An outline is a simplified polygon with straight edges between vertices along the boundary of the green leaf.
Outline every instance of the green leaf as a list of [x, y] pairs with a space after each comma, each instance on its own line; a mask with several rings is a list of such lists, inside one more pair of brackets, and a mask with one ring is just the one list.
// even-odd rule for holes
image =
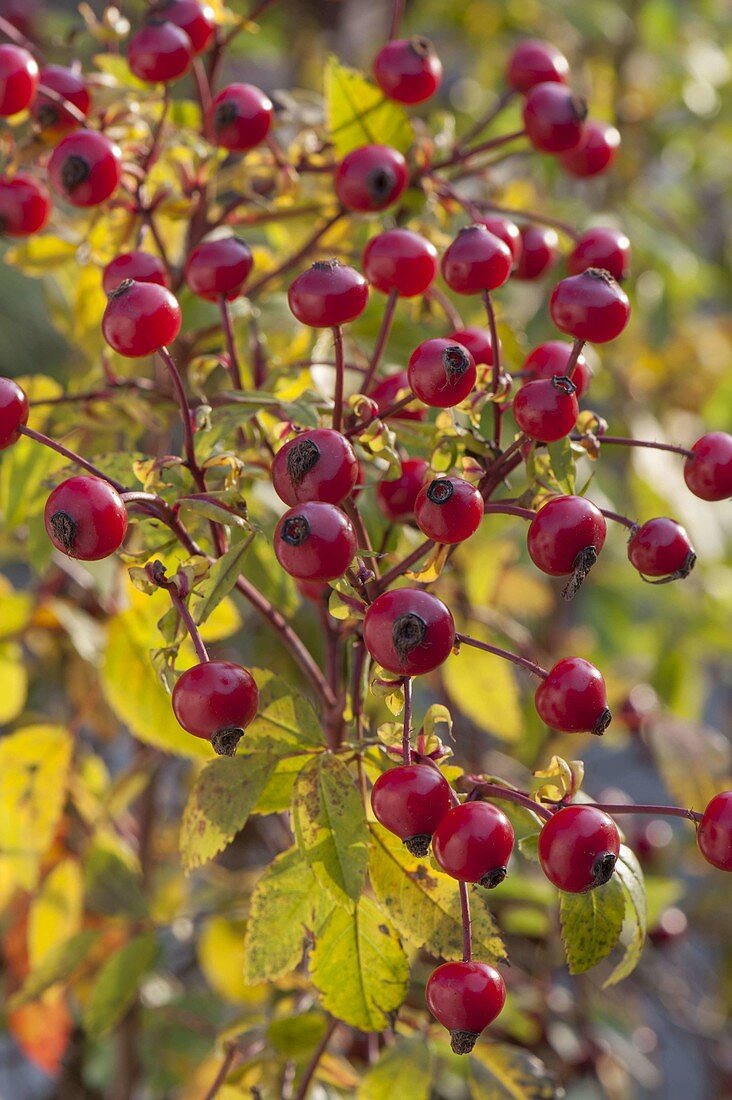
[[252, 543], [247, 540], [236, 543], [213, 565], [205, 579], [199, 584], [191, 598], [191, 608], [195, 622], [199, 625], [205, 623], [214, 610], [232, 590], [242, 570], [242, 565]]
[[[416, 948], [425, 947], [434, 955], [450, 960], [462, 958], [462, 926], [459, 893], [455, 880], [442, 873], [425, 861], [411, 855], [400, 840], [378, 825], [372, 825], [370, 876], [374, 891], [406, 941]], [[472, 907], [472, 931], [475, 954], [484, 961], [495, 963], [506, 958], [505, 950], [490, 912], [477, 897]]]
[[355, 70], [342, 66], [335, 56], [330, 56], [327, 62], [324, 81], [327, 125], [330, 137], [339, 158], [356, 148], [365, 144], [382, 143], [405, 153], [413, 142], [413, 130], [408, 116], [402, 108], [384, 96], [380, 89]]
[[626, 900], [626, 926], [630, 928], [629, 937], [624, 956], [604, 984], [604, 987], [614, 985], [628, 976], [635, 968], [640, 958], [645, 941], [647, 929], [647, 908], [645, 886], [643, 873], [637, 858], [630, 848], [622, 844], [614, 874], [620, 881]]
[[260, 815], [289, 811], [292, 801], [295, 782], [299, 773], [306, 765], [311, 757], [304, 755], [285, 757], [279, 760], [271, 773], [256, 805], [253, 812]]
[[180, 849], [184, 870], [190, 871], [200, 866], [222, 851], [246, 822], [264, 787], [272, 765], [264, 754], [254, 756], [241, 755], [216, 759], [203, 768], [196, 780], [183, 814], [180, 837]]
[[149, 932], [136, 937], [109, 958], [99, 973], [83, 1016], [84, 1027], [90, 1039], [96, 1040], [114, 1027], [134, 1002], [141, 980], [154, 964], [158, 951], [154, 933]]
[[7, 1007], [11, 1011], [38, 999], [51, 987], [70, 978], [86, 959], [89, 953], [101, 935], [101, 931], [94, 929], [84, 929], [51, 949], [42, 962], [26, 979], [22, 987], [10, 1000]]
[[297, 848], [293, 847], [280, 854], [259, 879], [252, 894], [244, 948], [244, 980], [248, 985], [273, 980], [292, 972], [302, 960], [305, 935], [318, 933], [335, 905], [333, 899], [318, 882]]
[[138, 920], [145, 918], [148, 913], [148, 906], [142, 890], [141, 880], [127, 864], [113, 851], [102, 848], [95, 848], [85, 860], [84, 870], [86, 907], [92, 912], [118, 917], [123, 916]]
[[547, 445], [547, 449], [551, 463], [551, 467], [558, 485], [562, 492], [571, 495], [575, 490], [575, 461], [570, 439], [566, 437], [558, 441]]
[[250, 525], [246, 517], [236, 512], [222, 501], [218, 501], [212, 492], [205, 497], [185, 497], [180, 499], [180, 511], [189, 512], [213, 522], [243, 529], [250, 529]]
[[275, 1019], [267, 1029], [267, 1037], [276, 1050], [290, 1059], [302, 1062], [309, 1059], [318, 1043], [322, 1038], [328, 1025], [324, 1016], [316, 1012], [309, 1012]]
[[614, 874], [607, 884], [583, 894], [560, 893], [560, 919], [568, 966], [571, 974], [581, 973], [596, 965], [614, 949], [622, 930], [625, 911], [625, 899], [622, 885]]
[[392, 1014], [399, 1008], [407, 992], [409, 976], [409, 964], [396, 931], [383, 911], [367, 896], [362, 896], [353, 912], [339, 907], [335, 909], [317, 941], [310, 960], [310, 972], [313, 983], [320, 993], [324, 1008], [338, 1019], [364, 1031], [379, 1031], [392, 1024]]
[[556, 1081], [553, 1076], [536, 1056], [520, 1048], [504, 1043], [479, 1043], [470, 1059], [470, 1092], [474, 1100], [553, 1100], [558, 1094]]
[[292, 820], [298, 846], [321, 884], [330, 892], [338, 904], [352, 909], [361, 892], [367, 871], [369, 838], [361, 797], [346, 766], [334, 756], [323, 754], [301, 771], [296, 781], [293, 795]]
[[269, 671], [251, 669], [259, 688], [260, 699], [257, 717], [249, 727], [241, 744], [240, 752], [251, 754], [258, 752], [274, 753], [278, 757], [324, 749], [324, 740], [321, 722], [309, 701], [294, 691], [290, 685]]
[[431, 1053], [429, 1047], [420, 1036], [397, 1041], [394, 1046], [385, 1048], [378, 1060], [367, 1072], [362, 1080], [357, 1093], [357, 1100], [390, 1100], [400, 1096], [414, 1100], [429, 1100], [431, 1089]]

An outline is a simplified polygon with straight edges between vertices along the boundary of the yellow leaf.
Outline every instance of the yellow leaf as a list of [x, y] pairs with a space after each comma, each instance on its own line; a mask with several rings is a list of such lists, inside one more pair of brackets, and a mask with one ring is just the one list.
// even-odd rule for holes
[[40, 860], [52, 842], [65, 799], [72, 743], [69, 733], [64, 728], [48, 725], [27, 726], [0, 741], [0, 801], [3, 811], [0, 815], [0, 903], [7, 900], [15, 888], [34, 890], [38, 880]]
[[16, 719], [23, 710], [27, 695], [27, 673], [23, 662], [22, 651], [19, 645], [10, 642], [0, 643], [0, 724], [6, 724]]
[[30, 912], [28, 930], [28, 950], [30, 967], [33, 971], [41, 964], [56, 945], [70, 938], [80, 930], [83, 913], [83, 878], [79, 863], [75, 859], [67, 858], [60, 863], [45, 877], [40, 891], [33, 903]]
[[[489, 654], [469, 646], [463, 645], [458, 656], [450, 659], [449, 674], [445, 678], [445, 686], [452, 701], [480, 728], [507, 742], [517, 742], [523, 731], [523, 722], [516, 676], [509, 663], [500, 657]], [[472, 627], [471, 634], [481, 640], [489, 640], [479, 628]]]
[[262, 988], [254, 989], [246, 984], [243, 977], [246, 921], [227, 918], [223, 916], [214, 916], [204, 924], [198, 943], [198, 960], [204, 975], [214, 992], [228, 1002], [256, 1004], [267, 998], [267, 990]]
[[398, 105], [385, 97], [382, 91], [358, 72], [341, 65], [336, 57], [332, 56], [328, 60], [325, 73], [324, 85], [327, 124], [331, 139], [339, 157], [362, 145], [379, 142], [406, 153], [413, 141], [412, 125], [406, 112]]

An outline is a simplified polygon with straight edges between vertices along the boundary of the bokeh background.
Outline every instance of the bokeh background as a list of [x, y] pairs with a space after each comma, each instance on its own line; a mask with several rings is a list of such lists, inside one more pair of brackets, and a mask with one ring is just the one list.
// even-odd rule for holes
[[[547, 37], [569, 56], [574, 86], [589, 96], [593, 115], [614, 123], [622, 135], [622, 154], [610, 175], [586, 183], [564, 177], [551, 159], [517, 153], [501, 158], [481, 195], [509, 208], [539, 210], [575, 227], [608, 223], [624, 228], [633, 243], [632, 326], [622, 341], [597, 355], [590, 404], [615, 433], [689, 444], [705, 429], [732, 430], [732, 17], [727, 0], [606, 0], [542, 3], [537, 0], [415, 0], [406, 7], [406, 27], [433, 39], [445, 66], [445, 81], [427, 127], [438, 137], [470, 124], [500, 90], [505, 57], [518, 38]], [[470, 652], [448, 676], [420, 689], [416, 706], [449, 702], [456, 718], [456, 754], [476, 770], [520, 780], [556, 752], [585, 760], [587, 793], [608, 801], [672, 801], [697, 807], [731, 777], [732, 637], [732, 518], [728, 504], [708, 506], [685, 491], [679, 463], [668, 453], [607, 448], [598, 467], [584, 459], [578, 484], [593, 476], [592, 499], [635, 518], [668, 513], [687, 525], [701, 560], [687, 582], [658, 588], [642, 585], [628, 567], [622, 535], [614, 533], [581, 599], [568, 606], [527, 564], [520, 523], [498, 520], [441, 584], [445, 594], [468, 590], [477, 622], [540, 655], [579, 651], [604, 670], [616, 719], [604, 741], [548, 739], [512, 676]], [[0, 1037], [0, 1096], [6, 1100], [129, 1096], [199, 1100], [211, 1075], [213, 1038], [224, 1027], [261, 1012], [261, 996], [234, 977], [244, 911], [236, 900], [279, 841], [263, 818], [246, 827], [205, 880], [182, 884], [176, 865], [176, 827], [187, 789], [189, 764], [133, 741], [105, 682], [105, 631], [113, 584], [102, 568], [84, 578], [55, 575], [51, 567], [40, 603], [18, 628], [0, 630], [0, 677], [7, 730], [50, 715], [69, 723], [87, 748], [84, 778], [102, 799], [111, 790], [119, 800], [123, 826], [136, 830], [134, 775], [153, 766], [156, 872], [141, 888], [169, 921], [164, 962], [147, 983], [134, 1027], [143, 1040], [134, 1056], [124, 1029], [93, 1047], [73, 1033], [62, 1078], [52, 1082], [9, 1027]], [[620, 986], [602, 991], [602, 972], [567, 978], [552, 895], [533, 874], [515, 876], [496, 902], [496, 913], [515, 963], [545, 977], [507, 1022], [508, 1037], [537, 1053], [557, 1074], [570, 1100], [703, 1100], [732, 1095], [732, 937], [732, 877], [704, 872], [686, 822], [644, 827], [643, 819], [622, 820], [648, 874], [653, 934], [636, 974]], [[390, 4], [357, 0], [281, 0], [254, 31], [240, 35], [224, 74], [259, 84], [284, 106], [282, 91], [296, 86], [317, 107], [327, 55], [367, 70], [388, 24]], [[0, 269], [0, 373], [11, 375], [42, 373], [75, 388], [74, 333], [63, 321], [54, 274], [4, 263]], [[551, 281], [511, 286], [501, 300], [501, 328], [509, 371], [533, 344], [550, 336], [545, 307]], [[90, 53], [73, 7], [25, 1], [19, 7], [66, 60]], [[249, 617], [224, 643], [236, 658], [298, 678], [270, 635]], [[18, 519], [0, 531], [1, 582], [37, 595], [37, 581], [18, 551]], [[273, 594], [317, 649], [319, 624], [279, 578]], [[395, 325], [388, 361], [401, 366], [422, 330], [407, 313]], [[13, 906], [2, 917], [5, 967], [13, 962]], [[17, 510], [19, 487], [12, 484], [0, 473], [3, 512]], [[445, 1078], [435, 1085], [435, 1097], [460, 1100], [463, 1083]], [[138, 1085], [124, 1093], [117, 1077], [132, 1058]], [[518, 109], [510, 107], [493, 130], [514, 129]], [[371, 338], [379, 321], [374, 313], [363, 320], [360, 335]], [[7, 706], [17, 680], [23, 665], [22, 698]], [[268, 559], [251, 563], [267, 586]], [[100, 410], [86, 410], [90, 430], [100, 427]], [[360, 1052], [341, 1050], [341, 1069]], [[143, 5], [120, 4], [132, 20]], [[225, 1100], [252, 1095], [244, 1086]]]

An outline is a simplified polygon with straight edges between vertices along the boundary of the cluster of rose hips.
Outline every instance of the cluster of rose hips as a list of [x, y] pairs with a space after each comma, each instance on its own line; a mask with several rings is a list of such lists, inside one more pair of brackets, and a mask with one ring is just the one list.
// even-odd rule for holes
[[[583, 344], [605, 344], [620, 335], [630, 318], [629, 300], [619, 284], [629, 272], [629, 244], [622, 232], [592, 228], [577, 240], [568, 261], [569, 275], [555, 286], [549, 306], [552, 321], [572, 342], [553, 340], [532, 350], [521, 367], [519, 388], [502, 368], [491, 295], [511, 279], [534, 279], [548, 271], [557, 257], [553, 232], [467, 208], [471, 219], [439, 257], [433, 244], [409, 228], [387, 229], [370, 238], [362, 257], [363, 274], [333, 258], [316, 262], [292, 281], [287, 297], [292, 314], [306, 327], [333, 330], [337, 369], [332, 426], [290, 432], [274, 455], [270, 477], [286, 509], [274, 530], [274, 554], [305, 596], [320, 602], [330, 583], [347, 577], [363, 610], [362, 641], [375, 664], [404, 684], [439, 667], [463, 644], [476, 644], [520, 662], [520, 658], [458, 634], [449, 608], [425, 588], [383, 586], [359, 556], [354, 504], [362, 485], [358, 436], [377, 420], [423, 419], [429, 408], [469, 410], [485, 398], [494, 404], [493, 466], [502, 480], [532, 449], [567, 438], [576, 431], [580, 399], [591, 381]], [[684, 528], [662, 516], [637, 526], [575, 494], [550, 497], [536, 512], [491, 500], [485, 485], [452, 474], [431, 478], [426, 461], [403, 455], [400, 476], [377, 486], [378, 505], [390, 523], [414, 523], [435, 546], [452, 547], [469, 539], [490, 512], [527, 518], [529, 557], [544, 574], [569, 577], [567, 593], [573, 595], [603, 549], [608, 516], [629, 526], [628, 558], [645, 579], [666, 580], [688, 575], [696, 557]], [[440, 869], [463, 884], [499, 887], [514, 847], [514, 831], [505, 813], [478, 795], [461, 803], [437, 766], [411, 751], [407, 718], [403, 764], [383, 772], [372, 788], [373, 815], [419, 858], [431, 851]], [[54, 145], [45, 170], [59, 199], [80, 207], [101, 205], [113, 195], [125, 171], [119, 147], [88, 123], [92, 104], [80, 73], [52, 66], [40, 71], [28, 50], [0, 45], [0, 115], [10, 116], [29, 108], [38, 128]], [[419, 343], [404, 370], [379, 378], [376, 354], [363, 384], [357, 413], [344, 413], [343, 327], [363, 314], [371, 288], [387, 296], [386, 319], [400, 300], [428, 294], [439, 272], [452, 293], [483, 299], [489, 328], [467, 327]], [[547, 43], [529, 41], [517, 46], [506, 69], [507, 96], [523, 95], [523, 132], [537, 150], [557, 156], [568, 173], [592, 176], [608, 168], [618, 145], [616, 130], [587, 120], [587, 105], [566, 86], [567, 60]], [[189, 470], [197, 473], [190, 410], [169, 348], [181, 330], [181, 312], [165, 262], [139, 249], [111, 260], [101, 276], [108, 300], [101, 326], [106, 342], [120, 355], [137, 359], [157, 352], [167, 366], [181, 402]], [[187, 589], [152, 566], [152, 582], [169, 591], [192, 636], [201, 660], [175, 682], [172, 705], [180, 726], [229, 755], [258, 711], [258, 690], [251, 673], [234, 663], [209, 660], [186, 608]], [[541, 868], [558, 889], [579, 894], [609, 881], [621, 844], [615, 820], [599, 807], [574, 803], [544, 814], [538, 849]], [[57, 551], [81, 560], [102, 559], [118, 550], [126, 538], [128, 497], [123, 486], [99, 475], [67, 478], [48, 496], [45, 527]], [[157, 6], [128, 42], [129, 69], [142, 81], [167, 84], [183, 76], [215, 39], [214, 13], [198, 0], [169, 0]], [[498, 971], [469, 957], [437, 967], [426, 988], [432, 1013], [451, 1031], [454, 1050], [464, 1054], [503, 1007], [506, 988]], [[602, 674], [588, 662], [575, 656], [561, 659], [548, 672], [525, 661], [540, 678], [534, 701], [540, 718], [556, 731], [603, 733], [611, 719]], [[333, 187], [342, 213], [374, 213], [392, 206], [415, 180], [401, 152], [371, 143], [348, 152], [333, 169]], [[249, 246], [234, 235], [198, 241], [183, 260], [182, 275], [191, 292], [220, 306], [233, 384], [240, 385], [226, 304], [243, 293], [254, 264]], [[265, 94], [249, 84], [230, 84], [213, 98], [202, 125], [210, 142], [236, 154], [272, 140], [273, 106]], [[424, 39], [394, 39], [382, 47], [373, 72], [385, 95], [403, 104], [422, 104], [438, 91], [443, 71], [432, 45]], [[691, 491], [706, 501], [732, 497], [732, 436], [717, 432], [703, 435], [685, 455], [684, 476]], [[5, 232], [19, 237], [42, 230], [52, 210], [47, 190], [35, 177], [20, 173], [0, 181], [0, 217]], [[732, 871], [732, 791], [716, 795], [702, 816], [696, 835], [702, 854], [715, 866]], [[25, 435], [70, 454], [28, 426], [29, 400], [15, 381], [0, 378], [0, 450]], [[507, 451], [500, 446], [503, 417], [510, 412], [518, 431]]]

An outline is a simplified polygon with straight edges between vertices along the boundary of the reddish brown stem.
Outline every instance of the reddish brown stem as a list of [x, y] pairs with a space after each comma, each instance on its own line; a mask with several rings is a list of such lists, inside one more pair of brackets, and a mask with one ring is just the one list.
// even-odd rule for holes
[[455, 638], [457, 643], [468, 645], [503, 658], [525, 669], [540, 678], [546, 679], [548, 672], [536, 663], [511, 652], [461, 633], [456, 633]]
[[42, 433], [24, 425], [19, 427], [19, 432], [30, 439], [51, 449], [87, 471], [93, 475], [105, 481], [121, 493], [125, 492], [125, 487], [119, 482], [105, 474], [101, 470], [73, 451]]
[[491, 124], [512, 100], [515, 94], [514, 89], [510, 88], [504, 90], [490, 109], [474, 123], [458, 141], [455, 146], [455, 151], [464, 149], [486, 128]]
[[384, 310], [375, 346], [367, 372], [361, 385], [361, 393], [368, 394], [389, 338], [399, 294], [393, 288], [389, 293]]
[[477, 155], [496, 149], [525, 135], [526, 130], [522, 129], [491, 139], [469, 149], [454, 152], [450, 157], [431, 166], [431, 172], [462, 164]]
[[584, 803], [582, 805], [591, 805], [612, 815], [623, 814], [645, 814], [657, 816], [673, 816], [685, 818], [699, 823], [704, 814], [686, 808], [673, 806], [644, 804], [618, 804]]
[[425, 540], [403, 560], [382, 576], [378, 586], [379, 593], [385, 591], [392, 582], [397, 579], [419, 561], [435, 544], [433, 540]]
[[413, 686], [411, 677], [408, 676], [403, 678], [404, 703], [402, 747], [402, 756], [404, 765], [411, 763], [411, 730]]
[[624, 526], [630, 530], [633, 530], [637, 525], [634, 521], [623, 515], [607, 509], [599, 509], [605, 517]]
[[467, 883], [461, 880], [459, 886], [463, 940], [463, 961], [469, 962], [472, 958], [472, 927], [469, 898]]
[[236, 347], [230, 305], [226, 297], [222, 295], [219, 301], [219, 305], [228, 354], [229, 364], [229, 372], [233, 388], [238, 391], [242, 389], [241, 371]]
[[614, 444], [632, 447], [648, 448], [678, 454], [686, 458], [694, 458], [693, 452], [680, 446], [656, 442], [615, 436], [600, 435], [596, 437], [601, 445], [608, 444]]
[[191, 409], [188, 400], [179, 371], [167, 347], [164, 346], [158, 349], [158, 354], [166, 368], [168, 372], [175, 391], [183, 424], [187, 464], [194, 478], [202, 489], [200, 470], [196, 461]]
[[321, 1059], [327, 1048], [338, 1025], [338, 1020], [332, 1020], [328, 1026], [321, 1040], [316, 1048], [308, 1065], [306, 1068], [296, 1094], [293, 1100], [305, 1100]]
[[536, 802], [523, 792], [497, 784], [485, 783], [478, 783], [470, 793], [469, 799], [479, 798], [483, 797], [508, 801], [520, 805], [547, 820], [553, 816], [554, 811]]
[[342, 428], [345, 366], [342, 327], [337, 325], [332, 328], [335, 354], [335, 378], [334, 403], [332, 425], [334, 430], [340, 432]]

